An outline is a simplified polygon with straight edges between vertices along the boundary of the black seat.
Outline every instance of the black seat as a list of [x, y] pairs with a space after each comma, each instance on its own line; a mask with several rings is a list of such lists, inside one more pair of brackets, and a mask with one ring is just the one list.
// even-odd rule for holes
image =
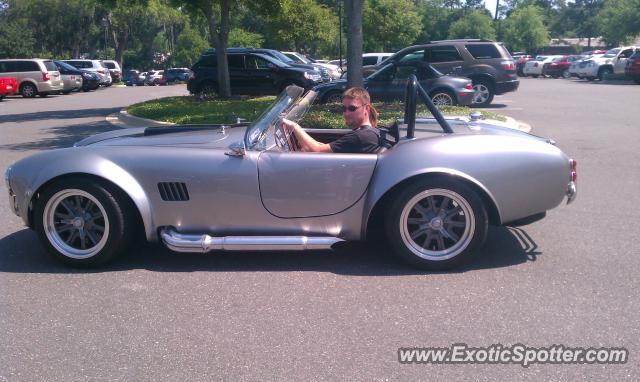
[[388, 126], [378, 128], [380, 133], [379, 138], [379, 148], [376, 153], [382, 152], [393, 147], [399, 140], [399, 133], [398, 122], [396, 121]]

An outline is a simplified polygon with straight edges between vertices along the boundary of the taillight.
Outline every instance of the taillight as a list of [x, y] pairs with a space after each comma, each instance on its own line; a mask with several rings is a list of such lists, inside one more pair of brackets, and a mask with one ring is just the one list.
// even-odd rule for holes
[[47, 72], [42, 72], [42, 80], [44, 81], [48, 81], [50, 80], [49, 73]]
[[104, 70], [100, 69], [98, 69], [97, 72], [101, 74], [104, 74], [105, 73]]
[[515, 65], [513, 61], [503, 61], [502, 60], [501, 65], [504, 70], [515, 70]]
[[466, 90], [473, 90], [472, 84], [470, 83], [469, 83], [465, 85], [464, 88]]
[[576, 160], [572, 159], [569, 160], [571, 171], [571, 179], [574, 183], [577, 179], [577, 164]]

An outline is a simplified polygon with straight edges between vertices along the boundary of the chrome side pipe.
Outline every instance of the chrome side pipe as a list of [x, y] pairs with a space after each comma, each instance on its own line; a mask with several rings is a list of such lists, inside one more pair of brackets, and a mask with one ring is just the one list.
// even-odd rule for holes
[[215, 237], [205, 234], [185, 234], [179, 233], [171, 228], [163, 228], [160, 232], [161, 238], [166, 247], [173, 251], [180, 252], [192, 252], [205, 253], [214, 250], [237, 251], [289, 251], [322, 250], [331, 249], [332, 245], [345, 240], [334, 237], [281, 236], [235, 236]]

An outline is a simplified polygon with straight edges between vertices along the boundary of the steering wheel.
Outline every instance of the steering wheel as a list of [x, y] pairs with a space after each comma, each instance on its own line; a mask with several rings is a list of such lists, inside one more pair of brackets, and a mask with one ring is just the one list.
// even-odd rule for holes
[[282, 123], [282, 118], [279, 118], [277, 122], [275, 123], [274, 138], [277, 146], [286, 152], [291, 151], [299, 151], [300, 147], [295, 133], [291, 131], [287, 132]]

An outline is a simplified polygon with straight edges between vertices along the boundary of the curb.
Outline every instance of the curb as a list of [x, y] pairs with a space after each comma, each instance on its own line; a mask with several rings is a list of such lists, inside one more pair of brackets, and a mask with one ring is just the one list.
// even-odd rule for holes
[[129, 114], [126, 110], [127, 109], [123, 109], [119, 112], [108, 115], [105, 119], [108, 123], [122, 128], [135, 127], [163, 126], [170, 126], [177, 125], [174, 123], [157, 121], [155, 120], [138, 117]]
[[[175, 126], [175, 123], [158, 121], [134, 116], [129, 114], [126, 109], [122, 109], [120, 112], [112, 114], [106, 117], [106, 121], [121, 128], [134, 127], [163, 126]], [[492, 124], [512, 129], [521, 131], [526, 133], [530, 133], [532, 129], [530, 125], [507, 116], [505, 116], [507, 122], [489, 119], [482, 120]], [[453, 118], [462, 119], [468, 121], [467, 116], [450, 116]]]

